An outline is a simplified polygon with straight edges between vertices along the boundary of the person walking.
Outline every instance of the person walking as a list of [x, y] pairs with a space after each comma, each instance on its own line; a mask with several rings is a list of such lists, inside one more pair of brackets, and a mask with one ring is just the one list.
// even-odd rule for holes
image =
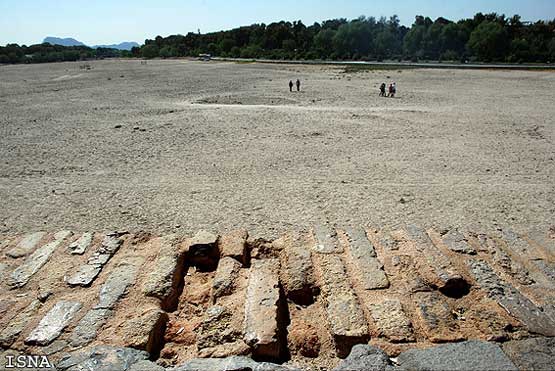
[[292, 80], [290, 80], [289, 84], [290, 92], [294, 91], [293, 90], [293, 87], [294, 85]]
[[300, 91], [301, 83], [301, 82], [298, 78], [296, 82], [296, 87], [298, 92]]
[[382, 97], [385, 97], [386, 95], [386, 83], [382, 83], [380, 87], [380, 95], [378, 96]]

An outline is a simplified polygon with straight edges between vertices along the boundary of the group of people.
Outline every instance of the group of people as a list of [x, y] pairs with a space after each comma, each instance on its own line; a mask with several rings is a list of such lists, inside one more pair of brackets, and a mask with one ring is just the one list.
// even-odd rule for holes
[[386, 83], [382, 83], [380, 87], [380, 97], [395, 97], [396, 91], [396, 83], [394, 82], [390, 84], [388, 89], [388, 93], [386, 96]]
[[[386, 83], [382, 83], [380, 87], [380, 92], [379, 96], [382, 97], [395, 97], [396, 93], [396, 84], [397, 83], [393, 82], [389, 84], [388, 91], [386, 92], [387, 87]], [[301, 82], [298, 78], [294, 84], [292, 79], [289, 82], [289, 86], [290, 92], [293, 92], [293, 89], [295, 85], [298, 92], [301, 88]]]
[[[301, 85], [301, 81], [298, 79], [297, 79], [295, 84], [298, 92], [299, 90], [300, 92]], [[293, 90], [294, 84], [292, 80], [290, 80], [289, 85], [290, 92], [294, 91]]]

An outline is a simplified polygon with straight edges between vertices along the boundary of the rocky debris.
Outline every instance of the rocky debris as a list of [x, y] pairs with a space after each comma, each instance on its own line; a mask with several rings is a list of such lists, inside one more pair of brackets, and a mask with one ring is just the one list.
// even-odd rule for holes
[[381, 350], [375, 347], [363, 344], [358, 344], [353, 347], [348, 357], [339, 364], [333, 371], [385, 371], [390, 364], [389, 357]]
[[427, 337], [431, 342], [438, 343], [459, 341], [464, 339], [460, 333], [459, 328], [450, 308], [437, 292], [420, 292], [413, 296], [417, 309], [417, 314], [422, 328], [425, 332]]
[[206, 311], [206, 315], [200, 327], [197, 345], [199, 350], [199, 354], [203, 357], [215, 357], [247, 354], [250, 348], [244, 343], [242, 329], [238, 328], [234, 325], [233, 318], [234, 314], [227, 308], [220, 306], [212, 306]]
[[17, 245], [12, 249], [7, 252], [6, 255], [12, 258], [19, 258], [27, 255], [33, 251], [41, 240], [46, 236], [46, 232], [36, 232], [29, 234], [25, 235]]
[[316, 244], [314, 247], [314, 251], [321, 254], [338, 254], [343, 253], [343, 248], [338, 244], [337, 237], [337, 232], [332, 228], [328, 226], [320, 225], [316, 225], [314, 228], [314, 236], [316, 240]]
[[117, 251], [124, 242], [116, 235], [107, 235], [101, 244], [88, 260], [86, 264], [81, 266], [77, 272], [65, 281], [71, 286], [81, 286], [85, 287], [91, 285], [91, 284], [101, 271], [104, 266]]
[[24, 263], [14, 270], [11, 275], [9, 284], [13, 290], [13, 288], [20, 288], [26, 285], [34, 274], [38, 272], [46, 263], [59, 246], [62, 244], [65, 239], [71, 236], [72, 232], [66, 231], [62, 231], [55, 234], [55, 240], [34, 251], [31, 255], [28, 256]]
[[413, 349], [402, 353], [397, 359], [399, 365], [401, 369], [412, 370], [436, 370], [440, 371], [447, 370], [455, 370], [467, 371], [474, 370], [478, 371], [487, 370], [518, 370], [515, 366], [498, 345], [480, 341], [466, 341], [466, 342], [444, 345], [422, 350], [418, 349]]
[[65, 301], [59, 301], [42, 319], [39, 324], [25, 340], [25, 344], [47, 345], [56, 339], [62, 332], [65, 328], [72, 320], [75, 315], [83, 305], [79, 302]]
[[95, 339], [99, 330], [105, 323], [110, 316], [112, 316], [112, 310], [106, 309], [90, 309], [79, 322], [72, 334], [70, 338], [70, 342], [73, 347], [81, 347], [90, 343]]
[[178, 245], [179, 241], [175, 234], [167, 237], [157, 239], [151, 242], [160, 244], [159, 252], [154, 263], [143, 284], [143, 291], [146, 296], [155, 297], [161, 300], [161, 307], [166, 310], [170, 311], [175, 309], [182, 286], [182, 282], [185, 269], [185, 255], [183, 250]]
[[0, 333], [0, 346], [5, 347], [10, 347], [21, 333], [27, 326], [31, 320], [37, 312], [41, 306], [41, 304], [38, 300], [34, 300], [22, 311], [18, 313]]
[[295, 371], [299, 369], [266, 362], [261, 362], [259, 363], [250, 358], [243, 356], [234, 356], [226, 358], [193, 359], [171, 370], [173, 371], [203, 371], [207, 370], [216, 371], [236, 371], [240, 370], [261, 371]]
[[548, 317], [545, 313], [535, 306], [532, 302], [513, 287], [498, 277], [490, 266], [485, 261], [479, 260], [469, 260], [467, 263], [474, 278], [483, 290], [485, 290], [490, 298], [494, 300], [510, 314], [521, 322], [531, 333], [540, 334], [546, 336], [555, 336], [555, 322]]
[[240, 262], [243, 266], [247, 266], [249, 261], [249, 256], [247, 242], [248, 236], [248, 232], [244, 229], [240, 229], [223, 236], [218, 242], [219, 249], [221, 258], [229, 257], [235, 259]]
[[415, 260], [420, 262], [422, 266], [419, 272], [422, 276], [432, 287], [436, 288], [445, 295], [450, 297], [459, 298], [469, 293], [470, 286], [447, 257], [439, 250], [435, 247], [425, 231], [417, 226], [410, 226], [405, 229], [407, 235], [414, 243], [415, 250], [414, 253]]
[[285, 248], [281, 251], [281, 278], [287, 298], [300, 305], [308, 305], [314, 302], [314, 298], [318, 293], [318, 288], [315, 282], [314, 272], [309, 245], [306, 235], [296, 235], [294, 236], [288, 236], [284, 237]]
[[374, 246], [372, 244], [368, 239], [363, 229], [349, 229], [345, 231], [349, 237], [349, 243], [348, 252], [356, 271], [352, 273], [359, 275], [361, 279], [364, 290], [384, 289], [389, 287], [389, 281], [383, 269], [383, 265], [377, 258]]
[[211, 271], [216, 269], [220, 255], [218, 248], [218, 236], [207, 231], [201, 230], [192, 238], [189, 245], [186, 259], [188, 264], [196, 267], [202, 271]]
[[388, 338], [392, 342], [410, 342], [415, 340], [412, 325], [410, 320], [404, 312], [401, 302], [396, 299], [386, 299], [378, 303], [368, 305], [369, 306], [372, 318], [381, 336]]
[[228, 295], [232, 294], [235, 287], [235, 282], [239, 273], [241, 268], [241, 264], [233, 258], [229, 257], [225, 257], [220, 259], [213, 282], [212, 287], [212, 296], [214, 303], [217, 298]]
[[279, 324], [278, 324], [280, 292], [278, 275], [279, 269], [279, 261], [276, 259], [268, 259], [264, 260], [255, 260], [252, 262], [246, 295], [245, 310], [245, 328], [244, 341], [252, 348], [254, 356], [277, 359], [281, 356], [283, 343], [281, 344]]
[[90, 233], [88, 232], [83, 234], [82, 234], [80, 238], [75, 241], [68, 246], [68, 249], [72, 255], [83, 255], [86, 251], [91, 245], [93, 241], [94, 233]]
[[471, 246], [469, 245], [467, 240], [463, 234], [459, 230], [453, 229], [446, 233], [443, 237], [443, 241], [446, 246], [452, 251], [463, 254], [473, 255], [477, 254], [476, 250]]
[[503, 350], [506, 354], [520, 370], [553, 370], [555, 362], [555, 338], [532, 338], [528, 339], [516, 341], [511, 341], [503, 344]]
[[62, 357], [55, 367], [60, 371], [74, 371], [83, 370], [96, 371], [129, 370], [135, 364], [141, 361], [148, 360], [149, 356], [148, 352], [129, 348], [125, 348], [102, 345], [85, 350], [71, 353]]
[[169, 319], [168, 315], [163, 311], [157, 308], [147, 308], [137, 313], [137, 316], [130, 319], [126, 319], [120, 326], [118, 333], [125, 346], [146, 351], [154, 357], [158, 356], [163, 346], [163, 342], [166, 325]]
[[322, 281], [321, 288], [325, 298], [325, 309], [327, 314], [330, 327], [331, 335], [334, 341], [337, 355], [343, 358], [349, 354], [353, 345], [366, 342], [369, 338], [368, 326], [358, 300], [354, 292], [345, 278], [347, 274], [343, 263], [339, 255], [326, 254], [328, 255], [320, 255], [317, 260], [319, 265], [320, 275]]

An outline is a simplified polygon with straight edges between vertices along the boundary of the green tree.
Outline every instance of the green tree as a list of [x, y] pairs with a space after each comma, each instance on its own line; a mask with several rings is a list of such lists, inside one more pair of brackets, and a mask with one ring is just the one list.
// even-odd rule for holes
[[150, 44], [143, 46], [141, 50], [142, 57], [149, 59], [155, 58], [159, 56], [159, 49], [157, 45], [155, 44]]
[[469, 38], [468, 47], [472, 54], [476, 56], [479, 60], [487, 62], [494, 61], [502, 61], [506, 58], [507, 52], [509, 49], [509, 40], [507, 32], [501, 24], [493, 21], [484, 21], [471, 33]]

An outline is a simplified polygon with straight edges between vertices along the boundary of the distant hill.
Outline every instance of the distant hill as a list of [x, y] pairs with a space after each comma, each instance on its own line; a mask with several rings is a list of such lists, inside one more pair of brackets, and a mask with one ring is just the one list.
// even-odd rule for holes
[[134, 42], [123, 42], [119, 44], [103, 45], [96, 45], [92, 47], [95, 48], [108, 48], [122, 50], [130, 50], [134, 47], [138, 47], [140, 46], [138, 43]]
[[[46, 37], [42, 43], [49, 43], [53, 45], [70, 46], [88, 46], [83, 43], [79, 41], [72, 38], [64, 38], [50, 37]], [[121, 50], [130, 50], [134, 47], [141, 46], [135, 42], [123, 42], [119, 44], [105, 45], [96, 45], [91, 47], [95, 49], [98, 48], [109, 48]]]
[[78, 41], [72, 38], [64, 38], [50, 37], [46, 37], [43, 41], [43, 43], [50, 43], [51, 45], [72, 46], [87, 46], [83, 43]]

